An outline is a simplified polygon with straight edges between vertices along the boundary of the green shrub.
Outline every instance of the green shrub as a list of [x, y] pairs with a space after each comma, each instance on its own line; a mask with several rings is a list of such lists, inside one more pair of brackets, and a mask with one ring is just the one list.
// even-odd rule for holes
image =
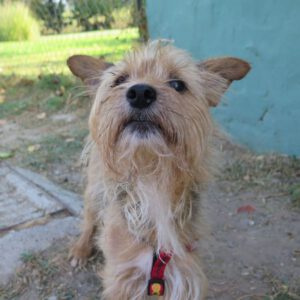
[[66, 5], [64, 1], [62, 0], [57, 1], [53, 0], [30, 0], [30, 7], [33, 12], [37, 18], [41, 20], [43, 24], [43, 33], [61, 33], [64, 28], [67, 24], [64, 16]]
[[84, 31], [88, 31], [97, 30], [103, 28], [111, 28], [111, 24], [113, 20], [112, 17], [112, 11], [114, 7], [114, 0], [69, 0], [70, 5], [72, 13], [73, 19], [76, 20], [78, 27], [82, 27]]
[[18, 2], [4, 2], [0, 7], [0, 41], [14, 41], [31, 40], [37, 38], [39, 35], [39, 26], [37, 22], [33, 17], [30, 12], [29, 8], [25, 4]]
[[111, 27], [115, 29], [115, 28], [120, 29], [125, 29], [129, 27], [133, 27], [134, 25], [134, 23], [132, 11], [132, 5], [124, 5], [123, 7], [119, 8], [113, 10], [112, 15], [114, 21], [113, 22]]

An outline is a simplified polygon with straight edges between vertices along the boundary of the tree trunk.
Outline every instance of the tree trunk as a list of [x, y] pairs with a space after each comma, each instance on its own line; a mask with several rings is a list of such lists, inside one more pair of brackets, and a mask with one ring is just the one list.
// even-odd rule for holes
[[149, 38], [148, 28], [147, 24], [146, 7], [146, 0], [136, 0], [136, 4], [138, 20], [138, 26], [140, 38], [143, 42], [147, 42]]

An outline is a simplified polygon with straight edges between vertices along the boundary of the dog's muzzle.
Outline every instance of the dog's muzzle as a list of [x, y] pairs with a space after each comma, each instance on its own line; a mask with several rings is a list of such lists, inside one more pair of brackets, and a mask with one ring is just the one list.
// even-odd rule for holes
[[130, 130], [131, 133], [137, 133], [142, 136], [144, 136], [151, 133], [154, 134], [161, 130], [161, 127], [158, 122], [157, 122], [142, 112], [137, 112], [133, 113], [125, 124], [124, 128]]

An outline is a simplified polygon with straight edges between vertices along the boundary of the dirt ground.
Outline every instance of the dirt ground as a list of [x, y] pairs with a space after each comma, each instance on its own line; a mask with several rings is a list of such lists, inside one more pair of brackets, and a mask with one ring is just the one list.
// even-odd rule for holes
[[[203, 203], [203, 214], [209, 229], [208, 237], [202, 242], [203, 264], [210, 283], [209, 300], [296, 300], [300, 298], [300, 159], [277, 155], [259, 155], [225, 140], [218, 142], [223, 157], [221, 170], [214, 183], [210, 185], [206, 198]], [[7, 153], [7, 159], [10, 163], [31, 169], [45, 175], [51, 180], [73, 191], [81, 193], [83, 189], [79, 158], [87, 131], [87, 118], [90, 104], [87, 98], [75, 109], [67, 105], [54, 111], [46, 111], [40, 106], [14, 114], [8, 113], [0, 118], [0, 152]], [[57, 241], [43, 253], [26, 253], [22, 256], [23, 266], [18, 270], [8, 285], [0, 287], [0, 299], [46, 299], [50, 300], [61, 299], [101, 299], [101, 283], [96, 274], [101, 267], [102, 259], [100, 254], [94, 256], [84, 269], [72, 269], [67, 260], [67, 250], [72, 240]]]

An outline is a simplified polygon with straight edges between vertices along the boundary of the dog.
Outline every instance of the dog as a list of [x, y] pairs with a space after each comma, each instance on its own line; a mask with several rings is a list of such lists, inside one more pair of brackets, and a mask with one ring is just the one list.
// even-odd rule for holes
[[210, 59], [200, 62], [194, 61], [188, 53], [164, 41], [153, 41], [128, 53], [123, 60], [115, 64], [106, 63], [104, 60], [82, 55], [76, 55], [69, 58], [67, 63], [72, 73], [84, 82], [94, 100], [89, 119], [90, 139], [88, 147], [87, 187], [85, 193], [83, 229], [81, 235], [70, 251], [71, 265], [84, 264], [95, 246], [103, 251], [105, 262], [101, 275], [103, 282], [103, 297], [107, 300], [135, 300], [146, 299], [150, 296], [158, 296], [166, 300], [196, 300], [205, 298], [207, 287], [206, 278], [202, 270], [199, 250], [197, 246], [201, 243], [201, 200], [202, 194], [213, 172], [213, 138], [216, 132], [216, 128], [209, 112], [210, 108], [218, 105], [223, 94], [234, 80], [240, 80], [249, 72], [250, 66], [247, 62], [237, 58], [225, 57]]

